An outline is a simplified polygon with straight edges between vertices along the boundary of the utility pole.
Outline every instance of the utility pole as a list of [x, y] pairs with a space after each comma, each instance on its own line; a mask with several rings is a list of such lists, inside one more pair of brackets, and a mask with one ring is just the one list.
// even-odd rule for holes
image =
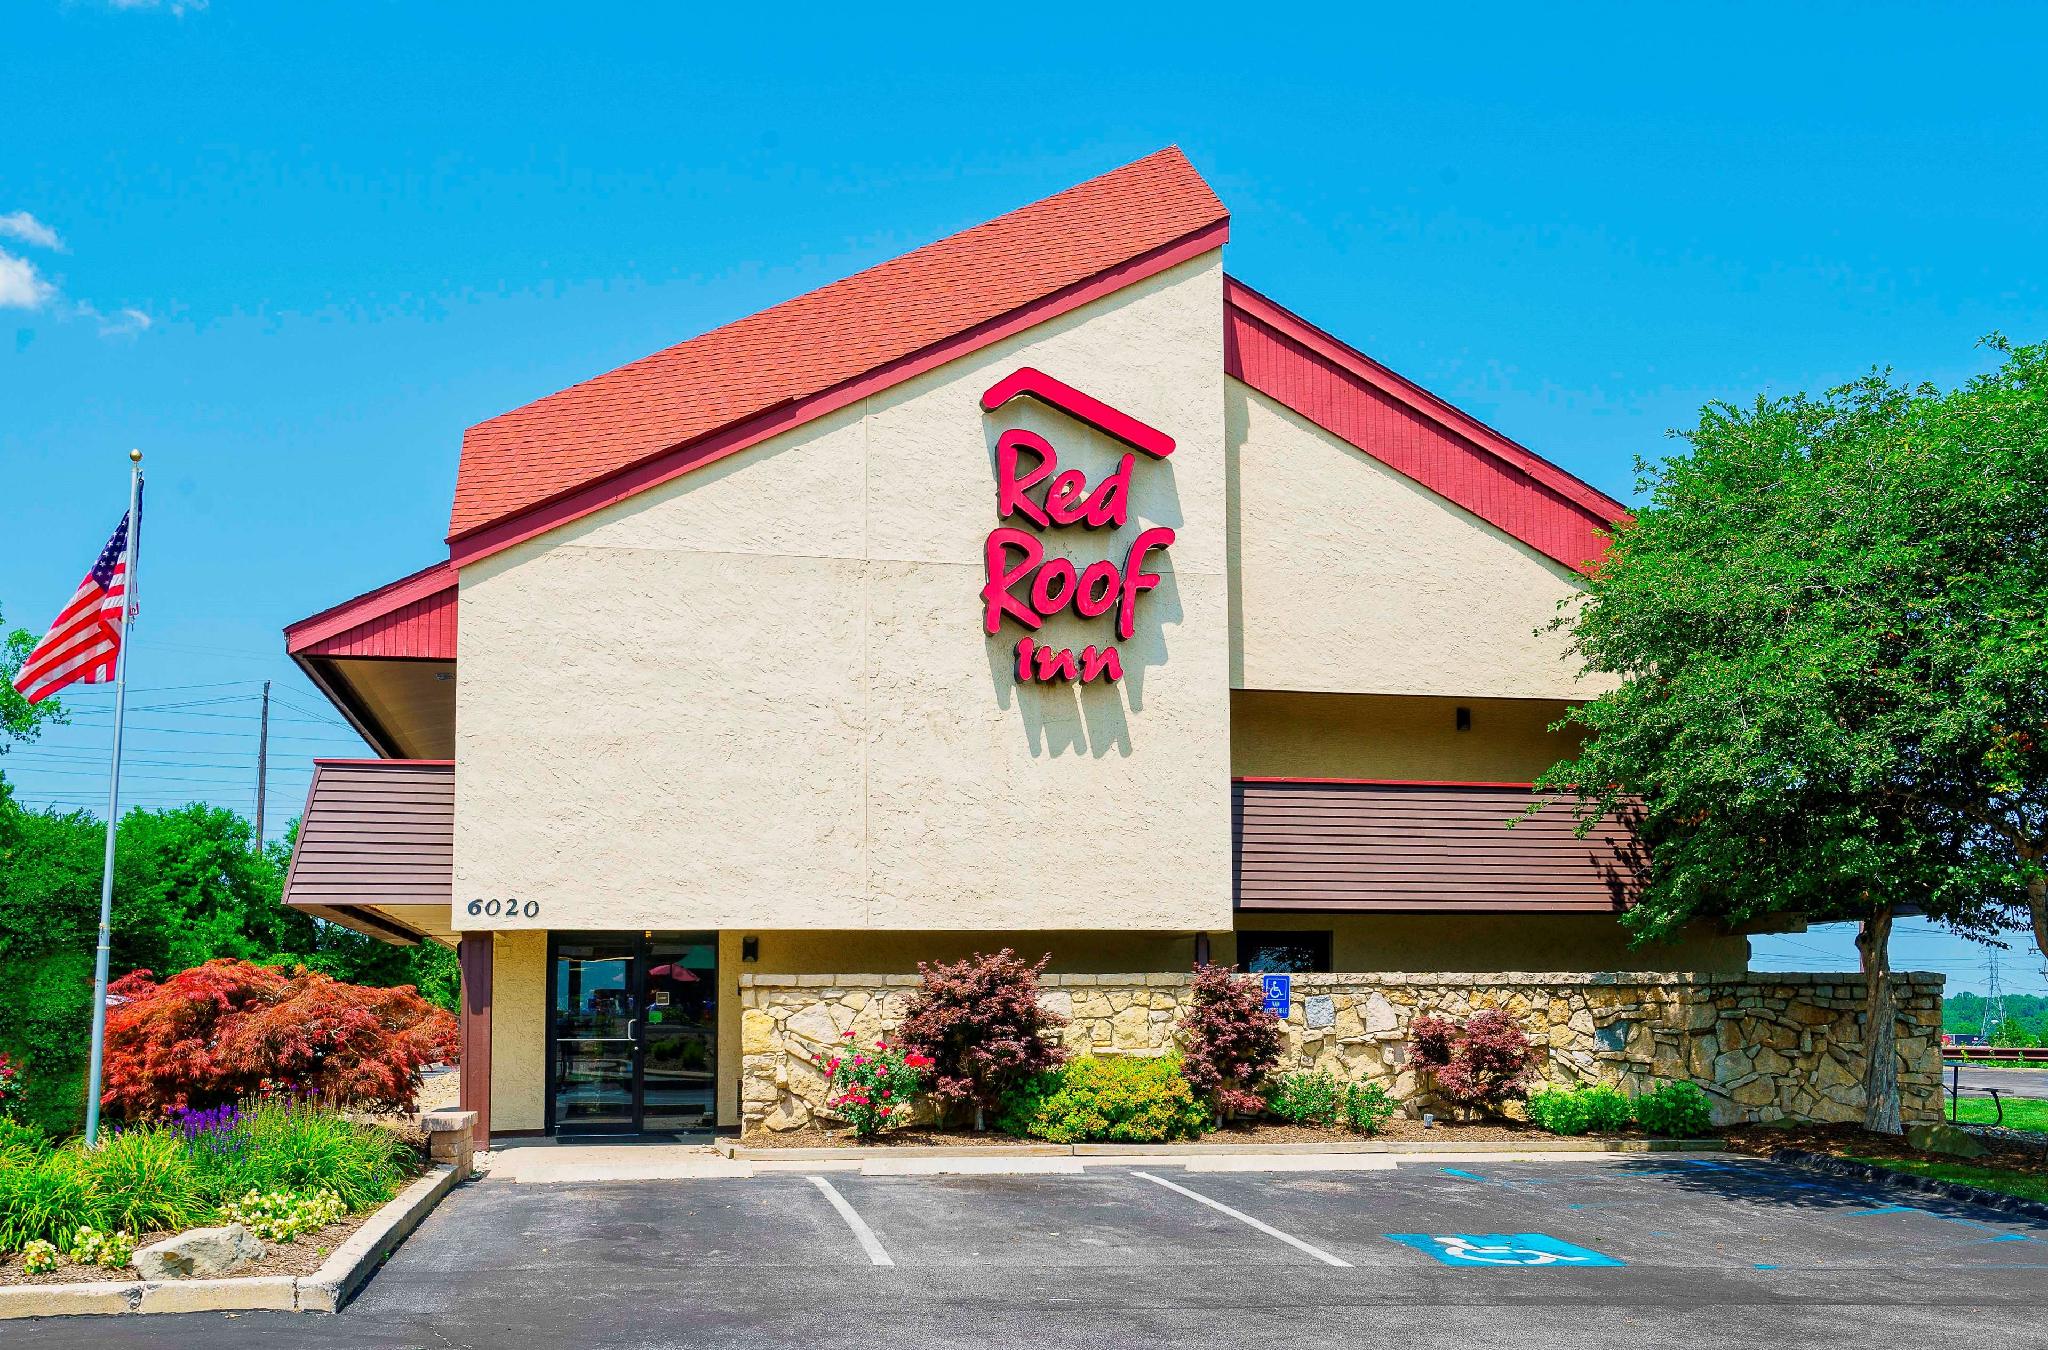
[[1993, 949], [1988, 952], [1987, 988], [1980, 1030], [1986, 1045], [1994, 1044], [1997, 1037], [2003, 1032], [2007, 1019], [2000, 967], [1997, 951]]
[[267, 745], [271, 681], [265, 680], [262, 689], [261, 716], [257, 765], [257, 792], [255, 810], [255, 851], [260, 854], [264, 847], [265, 800], [267, 795]]

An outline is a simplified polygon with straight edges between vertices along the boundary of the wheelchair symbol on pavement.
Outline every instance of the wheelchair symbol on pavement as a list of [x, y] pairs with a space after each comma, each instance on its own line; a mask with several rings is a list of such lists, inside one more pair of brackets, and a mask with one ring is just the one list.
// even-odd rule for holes
[[1561, 1268], [1618, 1267], [1626, 1262], [1540, 1233], [1496, 1234], [1389, 1234], [1384, 1235], [1390, 1240], [1410, 1246], [1447, 1265], [1484, 1267]]

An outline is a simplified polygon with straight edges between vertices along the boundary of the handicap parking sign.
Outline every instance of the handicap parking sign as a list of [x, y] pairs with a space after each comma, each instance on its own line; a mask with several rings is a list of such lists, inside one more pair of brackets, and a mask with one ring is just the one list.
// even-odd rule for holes
[[1291, 976], [1286, 974], [1265, 974], [1261, 976], [1264, 1009], [1282, 1019], [1288, 1016], [1291, 997]]
[[1554, 1269], [1625, 1266], [1626, 1262], [1541, 1233], [1494, 1234], [1447, 1234], [1443, 1235], [1388, 1233], [1387, 1239], [1421, 1250], [1445, 1265], [1475, 1267], [1537, 1267]]

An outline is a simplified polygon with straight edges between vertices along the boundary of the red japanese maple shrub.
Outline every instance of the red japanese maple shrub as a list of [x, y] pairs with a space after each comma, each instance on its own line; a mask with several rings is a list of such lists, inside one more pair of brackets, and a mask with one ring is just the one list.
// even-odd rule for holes
[[1049, 954], [1032, 965], [1007, 947], [992, 955], [978, 953], [958, 963], [918, 963], [922, 984], [909, 1003], [897, 1037], [906, 1049], [931, 1059], [931, 1092], [942, 1104], [973, 1106], [978, 1124], [1005, 1096], [1033, 1075], [1059, 1068], [1068, 1055], [1055, 1036], [1066, 1019], [1040, 1004], [1038, 978], [1049, 962]]
[[1438, 1093], [1452, 1103], [1497, 1114], [1507, 1099], [1522, 1097], [1535, 1068], [1536, 1053], [1525, 1033], [1506, 1012], [1489, 1009], [1471, 1017], [1462, 1028], [1445, 1019], [1428, 1015], [1416, 1019], [1410, 1028], [1413, 1064], [1429, 1073]]
[[376, 1110], [411, 1110], [425, 1065], [455, 1057], [456, 1025], [452, 1015], [423, 1001], [411, 985], [385, 989], [347, 984], [300, 966], [287, 970], [220, 958], [156, 982], [148, 971], [135, 971], [109, 987], [118, 1000], [108, 1011], [103, 1106], [117, 1115], [142, 1118], [184, 1108], [207, 1108], [275, 1092], [315, 1095], [337, 1106]]
[[1179, 1025], [1184, 1074], [1191, 1086], [1222, 1116], [1263, 1111], [1265, 1103], [1257, 1088], [1278, 1062], [1282, 1043], [1279, 1018], [1265, 1007], [1258, 979], [1235, 974], [1235, 967], [1198, 966], [1191, 989], [1191, 1002]]

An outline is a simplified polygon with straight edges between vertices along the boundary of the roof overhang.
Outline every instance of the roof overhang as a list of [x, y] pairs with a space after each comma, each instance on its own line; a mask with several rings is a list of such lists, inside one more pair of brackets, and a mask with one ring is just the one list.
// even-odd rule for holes
[[283, 901], [292, 907], [383, 940], [404, 944], [449, 936], [451, 927], [454, 766], [449, 760], [319, 759], [316, 763], [283, 889]]
[[457, 643], [457, 574], [453, 564], [444, 560], [288, 626], [285, 630], [287, 653], [363, 738], [385, 758], [442, 757], [453, 753], [453, 682]]

